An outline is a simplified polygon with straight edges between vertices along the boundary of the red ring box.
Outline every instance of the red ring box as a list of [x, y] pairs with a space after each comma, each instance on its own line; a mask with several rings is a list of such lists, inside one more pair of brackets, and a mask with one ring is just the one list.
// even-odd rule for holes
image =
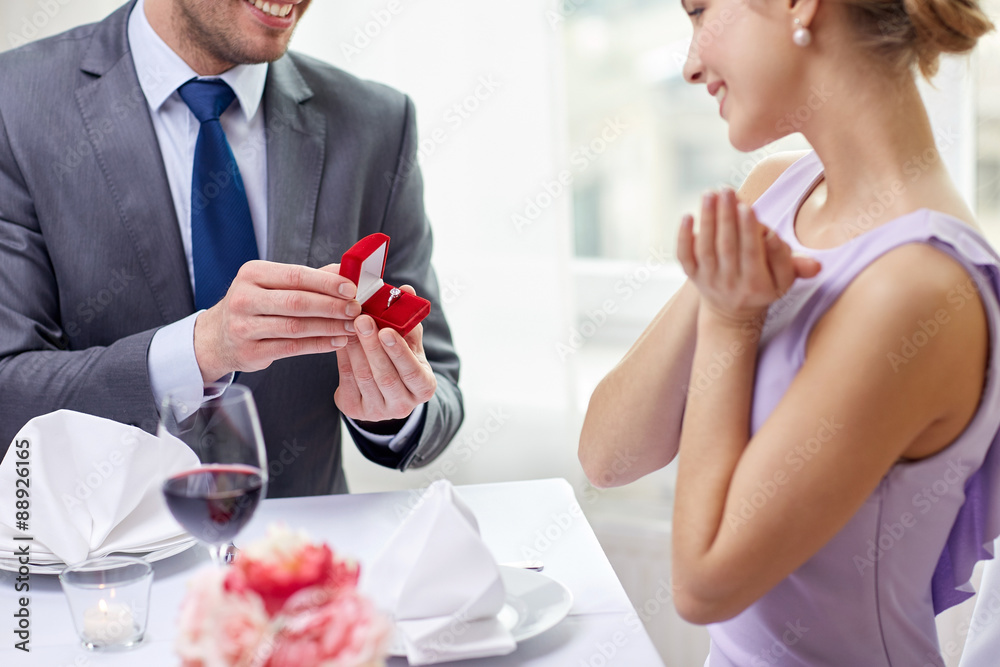
[[391, 328], [405, 336], [430, 313], [431, 305], [428, 300], [403, 291], [389, 306], [390, 292], [394, 287], [383, 282], [389, 237], [381, 233], [375, 233], [361, 239], [343, 255], [340, 268], [340, 275], [354, 282], [357, 287], [357, 299], [362, 306], [363, 313], [371, 316], [379, 328]]

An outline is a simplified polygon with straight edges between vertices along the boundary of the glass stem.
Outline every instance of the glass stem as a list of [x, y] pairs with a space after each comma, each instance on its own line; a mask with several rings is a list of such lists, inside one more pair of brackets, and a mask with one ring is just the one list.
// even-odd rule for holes
[[211, 558], [215, 567], [220, 568], [224, 568], [228, 565], [226, 557], [226, 553], [228, 545], [224, 543], [222, 544], [213, 544], [207, 545]]

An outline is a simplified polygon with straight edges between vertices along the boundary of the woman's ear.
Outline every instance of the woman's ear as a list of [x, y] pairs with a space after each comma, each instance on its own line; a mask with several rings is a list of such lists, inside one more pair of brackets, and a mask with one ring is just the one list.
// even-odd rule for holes
[[821, 0], [786, 0], [790, 17], [790, 22], [794, 22], [795, 18], [799, 20], [801, 27], [809, 29], [812, 22], [818, 10]]

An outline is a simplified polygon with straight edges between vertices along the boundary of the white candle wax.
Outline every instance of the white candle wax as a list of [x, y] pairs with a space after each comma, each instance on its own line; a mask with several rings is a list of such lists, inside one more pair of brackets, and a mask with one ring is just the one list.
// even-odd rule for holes
[[98, 606], [85, 610], [83, 620], [83, 633], [87, 641], [106, 645], [120, 643], [132, 637], [135, 632], [135, 625], [131, 610], [127, 605], [116, 603], [107, 604], [104, 600], [100, 600]]

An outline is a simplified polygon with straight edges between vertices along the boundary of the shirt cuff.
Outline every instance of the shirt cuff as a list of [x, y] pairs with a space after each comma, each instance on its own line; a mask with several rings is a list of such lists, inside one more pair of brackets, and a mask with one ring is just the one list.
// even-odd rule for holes
[[[189, 316], [159, 329], [152, 338], [147, 355], [147, 366], [154, 399], [158, 410], [162, 407], [164, 399], [169, 395], [173, 395], [189, 406], [189, 410], [197, 409], [206, 400], [219, 396], [225, 388], [206, 396], [205, 387], [194, 349], [194, 329], [197, 318], [203, 311], [199, 311]], [[218, 380], [227, 387], [232, 382], [234, 375], [230, 374]]]
[[371, 433], [362, 428], [352, 419], [345, 415], [345, 418], [357, 432], [374, 444], [386, 446], [393, 452], [400, 452], [419, 426], [425, 408], [425, 404], [419, 404], [412, 412], [398, 433], [394, 435], [381, 435]]

